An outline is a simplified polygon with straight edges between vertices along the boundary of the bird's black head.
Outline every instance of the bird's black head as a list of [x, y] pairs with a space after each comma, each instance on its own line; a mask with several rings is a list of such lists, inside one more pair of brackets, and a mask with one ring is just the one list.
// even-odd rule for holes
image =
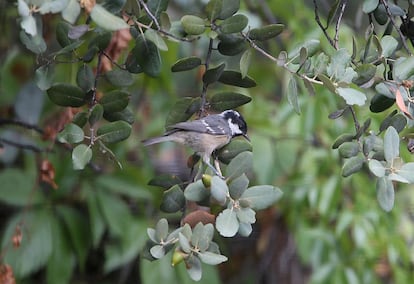
[[233, 136], [243, 135], [245, 138], [249, 140], [249, 139], [247, 135], [247, 125], [243, 117], [237, 111], [231, 110], [227, 110], [221, 113], [221, 114], [225, 120], [227, 120], [231, 131]]

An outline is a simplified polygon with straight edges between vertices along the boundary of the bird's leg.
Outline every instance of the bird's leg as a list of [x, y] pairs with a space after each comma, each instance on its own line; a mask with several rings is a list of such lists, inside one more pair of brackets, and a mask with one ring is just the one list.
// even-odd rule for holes
[[218, 170], [210, 164], [210, 157], [205, 156], [204, 158], [203, 156], [203, 162], [218, 176], [223, 179], [224, 179], [224, 178], [219, 167], [217, 168], [220, 170]]

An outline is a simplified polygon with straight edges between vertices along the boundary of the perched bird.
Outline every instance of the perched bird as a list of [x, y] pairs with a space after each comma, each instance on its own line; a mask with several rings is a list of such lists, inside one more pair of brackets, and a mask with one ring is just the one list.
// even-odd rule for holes
[[205, 164], [212, 169], [215, 174], [222, 177], [221, 172], [210, 164], [210, 158], [213, 152], [229, 143], [233, 137], [243, 135], [248, 141], [247, 130], [247, 125], [244, 119], [237, 111], [231, 110], [227, 110], [221, 113], [209, 115], [200, 119], [175, 124], [168, 127], [169, 130], [162, 136], [152, 138], [142, 141], [145, 146], [170, 141], [176, 142], [192, 148], [202, 159]]

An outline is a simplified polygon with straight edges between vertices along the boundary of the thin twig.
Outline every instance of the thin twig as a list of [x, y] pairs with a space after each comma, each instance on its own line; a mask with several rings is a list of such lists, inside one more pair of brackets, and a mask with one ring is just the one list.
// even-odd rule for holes
[[42, 130], [39, 126], [31, 124], [21, 121], [12, 119], [8, 119], [0, 118], [0, 126], [3, 125], [14, 125], [22, 127], [28, 129], [34, 130], [39, 133], [43, 135], [44, 133], [43, 128]]
[[[207, 93], [208, 83], [207, 83], [203, 81], [203, 85], [202, 90], [200, 97], [201, 97], [200, 114], [202, 115], [205, 113], [207, 100], [206, 99]], [[214, 40], [212, 39], [210, 39], [208, 48], [204, 65], [205, 65], [205, 72], [207, 72], [210, 64], [213, 47]]]
[[151, 19], [156, 26], [157, 28], [157, 30], [160, 30], [161, 29], [160, 24], [159, 24], [157, 19], [151, 12], [146, 4], [143, 0], [139, 0], [140, 3], [143, 7], [147, 14]]
[[356, 114], [352, 106], [348, 106], [350, 111], [351, 112], [355, 127], [356, 131], [357, 134], [360, 128], [360, 125], [357, 119]]
[[319, 16], [318, 7], [316, 1], [317, 0], [313, 0], [314, 8], [315, 20], [323, 32], [325, 36], [331, 45], [336, 49], [338, 49], [337, 48], [334, 41], [330, 36], [327, 31], [328, 26], [326, 27], [324, 27], [321, 21]]
[[404, 48], [407, 52], [410, 56], [411, 54], [411, 53], [405, 39], [405, 37], [402, 33], [400, 29], [397, 25], [392, 15], [389, 7], [387, 1], [383, 0], [381, 0], [381, 3], [384, 5], [387, 15], [389, 18], [392, 24], [398, 33], [401, 40]]
[[[279, 60], [264, 50], [260, 47], [251, 39], [245, 33], [241, 33], [241, 34], [247, 41], [253, 49], [254, 49], [264, 56], [272, 61], [277, 64], [279, 64]], [[303, 74], [299, 73], [293, 71], [288, 68], [287, 64], [285, 64], [281, 66], [286, 69], [288, 71], [293, 74], [294, 73], [295, 74], [304, 80], [308, 81], [315, 84], [322, 85], [324, 84], [322, 82], [315, 79], [309, 77]]]
[[48, 149], [43, 149], [31, 144], [27, 144], [21, 143], [4, 138], [0, 138], [0, 143], [6, 144], [17, 148], [28, 150], [38, 153], [43, 152], [49, 152], [52, 150]]
[[345, 10], [345, 8], [347, 4], [347, 0], [344, 0], [340, 5], [340, 11], [335, 27], [334, 45], [335, 49], [339, 50], [338, 49], [339, 33], [339, 27], [342, 20], [343, 15]]

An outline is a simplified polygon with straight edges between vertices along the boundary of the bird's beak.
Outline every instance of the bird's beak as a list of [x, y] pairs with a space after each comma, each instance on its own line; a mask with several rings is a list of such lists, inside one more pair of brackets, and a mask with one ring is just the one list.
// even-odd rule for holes
[[250, 139], [247, 134], [243, 134], [243, 137], [250, 142]]

